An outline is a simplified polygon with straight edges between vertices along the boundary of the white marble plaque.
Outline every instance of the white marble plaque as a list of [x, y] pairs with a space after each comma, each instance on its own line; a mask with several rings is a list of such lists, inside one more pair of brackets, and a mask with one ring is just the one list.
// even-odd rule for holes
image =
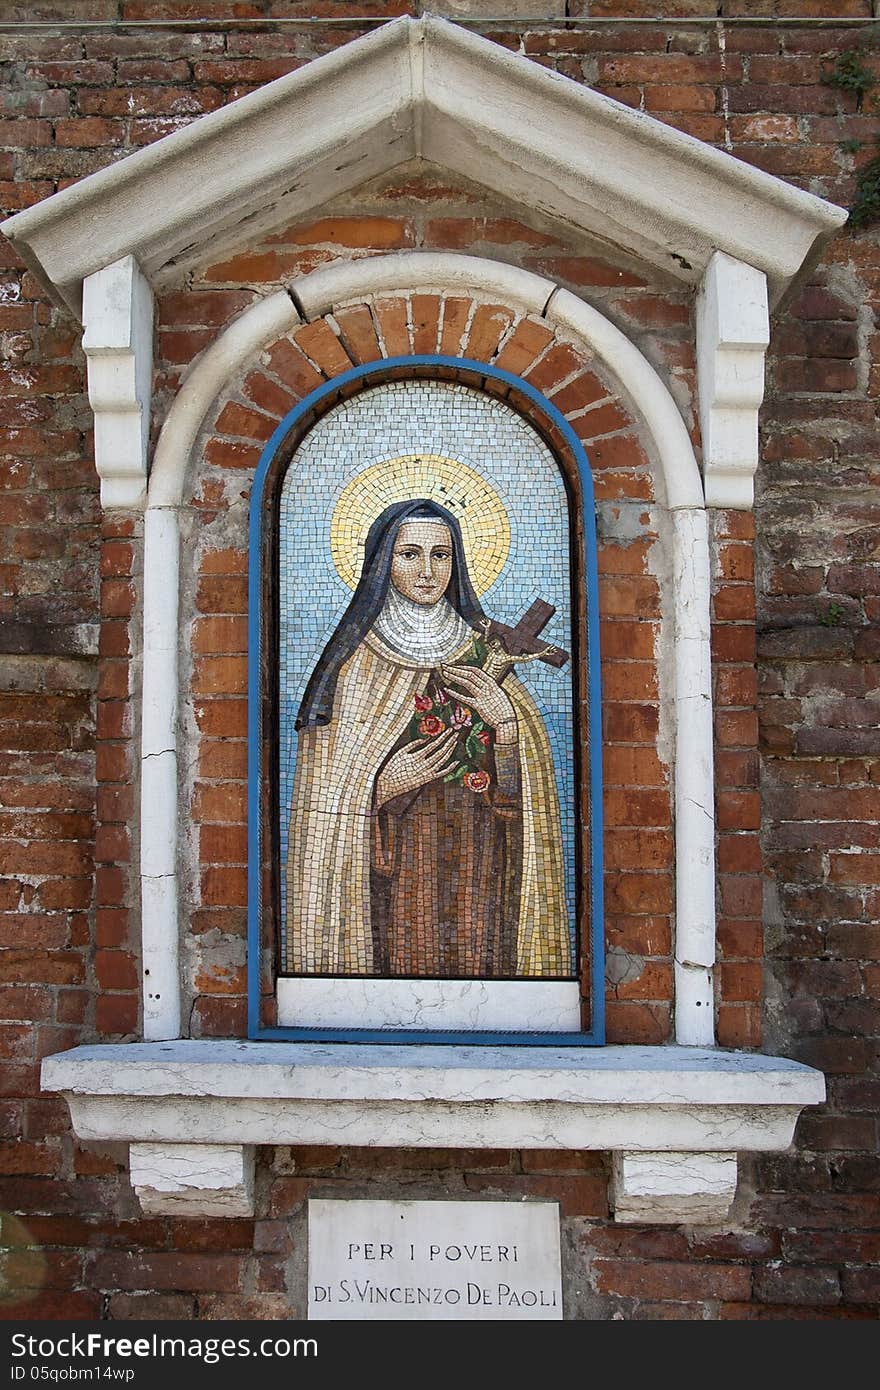
[[314, 1320], [561, 1320], [562, 1310], [559, 1212], [556, 1202], [314, 1200], [308, 1203], [308, 1318]]

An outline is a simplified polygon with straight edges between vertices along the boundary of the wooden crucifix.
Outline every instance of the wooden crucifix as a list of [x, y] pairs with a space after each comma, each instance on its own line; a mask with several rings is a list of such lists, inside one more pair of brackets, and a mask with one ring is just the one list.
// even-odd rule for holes
[[539, 641], [539, 635], [556, 611], [555, 606], [539, 599], [534, 601], [513, 627], [493, 620], [487, 622], [484, 627], [485, 638], [490, 652], [483, 668], [498, 681], [502, 682], [516, 663], [525, 661], [540, 660], [559, 669], [569, 660], [569, 653], [558, 647]]

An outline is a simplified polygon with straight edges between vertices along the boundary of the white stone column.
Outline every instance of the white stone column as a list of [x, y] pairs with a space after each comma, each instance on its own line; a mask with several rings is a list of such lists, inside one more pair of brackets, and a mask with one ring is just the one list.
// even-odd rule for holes
[[179, 803], [178, 764], [180, 514], [192, 450], [208, 409], [227, 380], [247, 360], [301, 321], [288, 294], [280, 291], [257, 302], [230, 324], [194, 365], [180, 389], [163, 426], [154, 456], [144, 528], [144, 621], [141, 825], [140, 834], [144, 1025], [145, 1041], [161, 1041], [181, 1037], [181, 1010], [178, 842]]
[[180, 934], [178, 923], [177, 829], [179, 816], [177, 766], [179, 582], [179, 518], [175, 508], [147, 508], [144, 520], [144, 599], [140, 846], [144, 1038], [148, 1041], [174, 1039], [180, 1035]]
[[714, 1043], [714, 1011], [712, 969], [715, 959], [715, 840], [713, 724], [711, 686], [709, 549], [707, 512], [701, 507], [673, 511], [673, 640], [674, 666], [676, 907], [674, 951], [676, 1042], [687, 1045], [710, 1046]]

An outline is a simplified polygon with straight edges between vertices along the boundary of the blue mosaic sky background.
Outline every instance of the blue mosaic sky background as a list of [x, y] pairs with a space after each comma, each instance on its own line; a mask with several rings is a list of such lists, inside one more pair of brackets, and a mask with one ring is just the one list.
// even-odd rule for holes
[[[499, 621], [514, 624], [535, 598], [542, 598], [558, 609], [544, 633], [548, 640], [571, 651], [568, 514], [564, 484], [553, 455], [528, 424], [505, 404], [456, 383], [408, 381], [390, 383], [367, 390], [329, 411], [306, 437], [291, 461], [282, 489], [280, 516], [280, 654], [280, 827], [282, 867], [286, 861], [289, 805], [296, 760], [295, 716], [309, 675], [350, 600], [351, 592], [335, 571], [329, 545], [330, 520], [342, 490], [354, 475], [378, 462], [406, 454], [431, 453], [462, 461], [491, 482], [507, 509], [511, 533], [510, 553], [500, 577], [480, 598], [485, 612]], [[517, 675], [530, 690], [544, 718], [552, 748], [561, 805], [569, 918], [574, 933], [575, 911], [574, 849], [576, 788], [574, 779], [571, 661], [560, 671], [537, 661], [516, 668]]]

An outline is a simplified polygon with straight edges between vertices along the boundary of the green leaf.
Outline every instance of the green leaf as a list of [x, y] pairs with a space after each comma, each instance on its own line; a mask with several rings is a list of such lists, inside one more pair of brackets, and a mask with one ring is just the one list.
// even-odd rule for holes
[[467, 739], [466, 750], [468, 755], [475, 765], [473, 770], [477, 770], [478, 765], [486, 751], [485, 747], [474, 733]]

